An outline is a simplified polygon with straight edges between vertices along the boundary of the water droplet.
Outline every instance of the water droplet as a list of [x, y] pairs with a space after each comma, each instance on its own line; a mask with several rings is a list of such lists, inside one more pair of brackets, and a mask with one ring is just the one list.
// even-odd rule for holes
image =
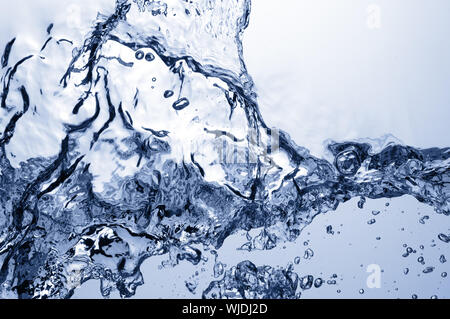
[[335, 163], [336, 167], [341, 174], [346, 175], [353, 175], [357, 172], [361, 165], [358, 155], [355, 151], [351, 149], [352, 150], [346, 150], [338, 154], [336, 157]]
[[224, 267], [222, 263], [221, 262], [217, 262], [214, 266], [213, 270], [214, 274], [214, 277], [217, 278], [222, 275], [224, 271]]
[[428, 274], [426, 273], [430, 273], [434, 271], [434, 267], [433, 267], [429, 266], [431, 267], [426, 267], [423, 271], [423, 273]]
[[305, 250], [304, 257], [304, 259], [311, 259], [314, 255], [314, 251], [312, 249], [308, 248], [309, 249]]
[[314, 279], [312, 275], [308, 275], [304, 277], [303, 277], [300, 282], [300, 288], [304, 290], [307, 290], [311, 288], [313, 284]]
[[144, 52], [142, 50], [138, 50], [135, 54], [135, 58], [139, 60], [143, 59], [144, 55]]
[[196, 289], [197, 287], [197, 283], [193, 282], [191, 282], [185, 281], [185, 285], [189, 292], [192, 292], [190, 293], [195, 294]]
[[334, 230], [333, 232], [332, 227], [333, 226], [329, 225], [326, 227], [326, 230], [327, 234], [334, 234]]
[[364, 207], [365, 201], [366, 203], [366, 198], [363, 196], [361, 196], [357, 204], [358, 206], [358, 208], [363, 209]]
[[427, 216], [422, 216], [424, 217], [420, 218], [419, 223], [424, 224], [425, 224], [425, 221], [429, 219], [429, 216], [425, 215]]
[[179, 99], [173, 103], [172, 107], [176, 110], [178, 111], [183, 109], [187, 107], [189, 104], [189, 100], [186, 98], [181, 98]]
[[145, 60], [149, 62], [153, 61], [155, 58], [155, 56], [150, 52], [148, 52], [145, 56]]
[[300, 258], [298, 255], [296, 258], [295, 256], [294, 262], [295, 264], [299, 264], [300, 262]]
[[367, 224], [371, 225], [375, 223], [377, 221], [374, 219], [372, 219], [368, 221]]
[[323, 283], [323, 279], [321, 278], [316, 278], [314, 282], [314, 287], [317, 288], [321, 287]]
[[164, 93], [164, 98], [169, 98], [173, 96], [174, 94], [174, 92], [170, 90], [166, 90]]
[[446, 235], [442, 233], [441, 232], [438, 236], [439, 239], [445, 243], [449, 243], [450, 241], [450, 236]]

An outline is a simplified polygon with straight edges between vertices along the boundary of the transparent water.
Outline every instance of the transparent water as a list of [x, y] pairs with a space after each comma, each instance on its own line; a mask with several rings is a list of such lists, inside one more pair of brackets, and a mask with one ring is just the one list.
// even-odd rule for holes
[[[344, 142], [327, 142], [324, 157], [313, 156], [305, 147], [299, 146], [285, 132], [266, 124], [259, 109], [253, 82], [243, 59], [242, 36], [250, 18], [250, 2], [197, 1], [190, 3], [179, 1], [120, 1], [97, 2], [99, 14], [86, 23], [75, 19], [46, 26], [47, 39], [37, 51], [27, 52], [16, 46], [13, 38], [6, 43], [2, 58], [2, 75], [0, 157], [0, 263], [0, 295], [5, 298], [69, 298], [80, 285], [91, 279], [99, 279], [101, 294], [106, 297], [116, 290], [121, 297], [132, 297], [144, 279], [140, 269], [143, 261], [163, 256], [162, 267], [170, 269], [185, 260], [200, 268], [214, 249], [219, 251], [226, 239], [241, 232], [247, 233], [240, 250], [266, 252], [298, 239], [315, 217], [353, 199], [363, 208], [367, 199], [393, 198], [408, 195], [433, 208], [435, 214], [449, 215], [449, 148], [415, 148], [401, 143], [393, 136]], [[215, 279], [209, 286], [199, 287], [195, 279], [185, 281], [188, 291], [202, 290], [204, 297], [298, 298], [303, 290], [334, 284], [335, 278], [296, 274], [291, 268], [256, 265], [244, 260], [223, 270], [218, 258], [214, 266]], [[438, 233], [437, 239], [448, 244], [450, 234]], [[314, 250], [305, 248], [304, 260], [314, 258]]]

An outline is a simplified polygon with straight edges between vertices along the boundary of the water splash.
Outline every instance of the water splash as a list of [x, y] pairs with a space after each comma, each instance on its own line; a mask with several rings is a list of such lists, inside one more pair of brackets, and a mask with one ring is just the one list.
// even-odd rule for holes
[[[47, 28], [49, 37], [40, 50], [15, 61], [9, 57], [15, 48], [13, 39], [6, 45], [2, 59], [2, 87], [0, 120], [0, 296], [26, 298], [69, 298], [80, 284], [92, 278], [101, 280], [101, 294], [106, 297], [116, 288], [122, 297], [130, 297], [143, 282], [140, 267], [145, 258], [168, 253], [172, 266], [184, 259], [198, 265], [203, 253], [196, 245], [220, 247], [226, 238], [239, 230], [262, 228], [261, 233], [248, 241], [246, 249], [271, 249], [281, 242], [294, 241], [317, 214], [329, 211], [353, 197], [361, 197], [361, 208], [366, 198], [391, 198], [408, 194], [434, 207], [437, 213], [449, 214], [449, 148], [418, 149], [400, 144], [390, 137], [357, 142], [327, 143], [327, 160], [311, 156], [307, 149], [296, 145], [285, 132], [267, 126], [260, 115], [251, 80], [242, 57], [242, 34], [249, 22], [250, 2], [246, 0], [231, 2], [215, 0], [182, 1], [116, 0], [114, 14], [99, 14], [82, 42], [65, 38], [63, 26], [52, 25]], [[282, 293], [283, 297], [295, 296], [293, 289], [286, 291], [262, 291], [262, 297]], [[270, 274], [278, 284], [291, 279], [276, 270]], [[307, 277], [305, 287], [313, 283]], [[439, 239], [446, 241], [445, 233]]]
[[301, 278], [294, 272], [290, 266], [286, 268], [274, 268], [267, 266], [256, 267], [251, 261], [243, 261], [236, 266], [225, 272], [223, 279], [211, 282], [207, 289], [203, 292], [202, 297], [206, 299], [298, 299], [301, 295], [301, 289], [305, 290], [311, 288], [313, 281], [313, 277], [309, 275]]

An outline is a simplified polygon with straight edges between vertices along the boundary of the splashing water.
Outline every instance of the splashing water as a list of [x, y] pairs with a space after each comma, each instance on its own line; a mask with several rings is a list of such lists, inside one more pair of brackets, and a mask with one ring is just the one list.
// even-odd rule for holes
[[[203, 255], [196, 245], [220, 247], [226, 238], [239, 230], [263, 229], [245, 245], [247, 249], [271, 249], [281, 242], [294, 241], [317, 214], [336, 209], [339, 204], [357, 196], [364, 198], [391, 198], [408, 194], [434, 207], [437, 213], [450, 214], [450, 148], [419, 149], [399, 144], [392, 138], [327, 144], [327, 159], [314, 158], [305, 148], [297, 146], [285, 132], [266, 126], [259, 111], [253, 85], [242, 58], [242, 34], [249, 21], [250, 1], [197, 0], [191, 1], [117, 0], [113, 14], [99, 14], [82, 41], [66, 38], [64, 26], [49, 25], [47, 39], [40, 51], [25, 53], [17, 62], [9, 57], [14, 51], [15, 38], [6, 44], [1, 61], [2, 88], [0, 116], [0, 296], [26, 298], [67, 298], [87, 279], [100, 279], [103, 297], [116, 288], [122, 297], [130, 297], [143, 282], [140, 266], [146, 258], [167, 253], [173, 266], [183, 259], [198, 265]], [[292, 280], [286, 272], [271, 270], [269, 276], [281, 289], [269, 291], [235, 289], [240, 296], [291, 297], [296, 295]], [[253, 274], [266, 271], [243, 262], [235, 269], [237, 277], [241, 268]], [[218, 285], [216, 281], [204, 294], [210, 293]]]
[[[292, 267], [282, 268], [274, 268], [267, 266], [256, 267], [251, 261], [243, 261], [225, 273], [224, 278], [218, 281], [211, 282], [209, 286], [203, 293], [203, 298], [209, 299], [298, 299], [301, 295], [301, 290], [297, 288], [300, 286], [303, 290], [310, 289], [313, 284], [313, 277], [309, 275], [302, 278], [292, 271]], [[321, 280], [319, 277], [320, 283], [321, 286]]]

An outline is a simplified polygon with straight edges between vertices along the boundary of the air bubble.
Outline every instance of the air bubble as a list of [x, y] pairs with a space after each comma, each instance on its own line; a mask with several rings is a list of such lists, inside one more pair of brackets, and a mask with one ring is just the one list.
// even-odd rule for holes
[[358, 206], [358, 208], [363, 209], [364, 207], [365, 201], [366, 203], [366, 198], [363, 196], [361, 196], [357, 204]]
[[314, 280], [313, 276], [311, 275], [307, 275], [301, 279], [300, 284], [301, 289], [306, 290], [310, 289], [312, 287]]
[[188, 98], [181, 98], [174, 102], [172, 106], [174, 109], [178, 111], [183, 109], [190, 105]]
[[423, 271], [423, 273], [427, 274], [432, 272], [434, 271], [434, 267], [429, 266], [431, 267], [426, 267]]
[[139, 60], [142, 60], [144, 56], [144, 52], [142, 50], [138, 50], [135, 54], [135, 58]]
[[304, 259], [311, 259], [314, 255], [314, 251], [312, 249], [308, 248], [309, 249], [305, 250], [304, 257]]
[[336, 167], [341, 174], [346, 175], [353, 175], [357, 172], [361, 165], [359, 158], [357, 154], [354, 150], [347, 150], [338, 154], [336, 157], [335, 163]]
[[445, 243], [449, 243], [450, 241], [450, 236], [446, 235], [442, 233], [441, 232], [438, 236], [439, 239]]
[[145, 60], [149, 62], [153, 61], [155, 58], [155, 56], [150, 52], [148, 52], [145, 56]]
[[166, 98], [169, 98], [173, 96], [174, 94], [174, 92], [170, 90], [166, 90], [163, 95], [165, 99]]
[[314, 287], [317, 288], [321, 287], [323, 283], [324, 282], [322, 278], [316, 278], [314, 282]]

